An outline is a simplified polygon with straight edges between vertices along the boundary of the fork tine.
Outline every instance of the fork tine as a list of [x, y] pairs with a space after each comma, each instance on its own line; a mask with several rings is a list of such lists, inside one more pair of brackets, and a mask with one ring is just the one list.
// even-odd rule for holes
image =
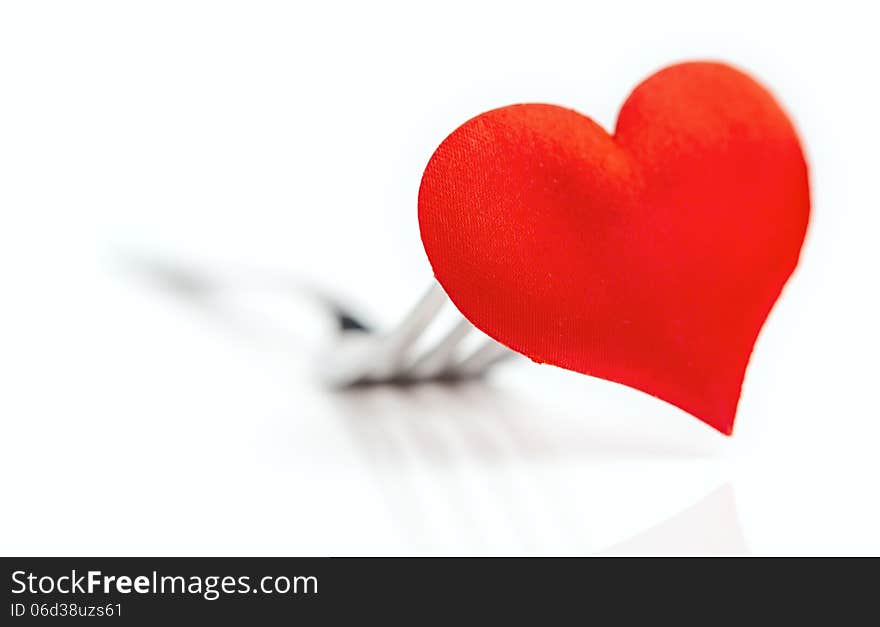
[[483, 374], [494, 365], [516, 354], [516, 353], [507, 347], [493, 339], [487, 338], [483, 344], [467, 357], [457, 364], [453, 369], [454, 373], [459, 376], [470, 377], [477, 377]]
[[434, 283], [405, 318], [389, 333], [383, 339], [383, 349], [374, 368], [368, 374], [369, 378], [388, 379], [395, 378], [403, 373], [407, 352], [436, 317], [440, 310], [447, 301], [446, 293], [439, 284]]
[[455, 362], [455, 353], [457, 348], [473, 328], [469, 321], [463, 319], [456, 324], [434, 347], [423, 354], [408, 368], [405, 374], [407, 377], [420, 378], [433, 378], [441, 376], [449, 370]]

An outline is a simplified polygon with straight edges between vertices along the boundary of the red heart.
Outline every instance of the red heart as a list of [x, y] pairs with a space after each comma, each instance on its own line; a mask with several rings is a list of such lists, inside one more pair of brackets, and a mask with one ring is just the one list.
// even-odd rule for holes
[[423, 242], [437, 279], [464, 316], [490, 336], [532, 359], [628, 385], [670, 402], [730, 435], [745, 371], [759, 329], [797, 263], [808, 221], [810, 204], [807, 166], [793, 125], [773, 97], [753, 79], [723, 64], [701, 62], [676, 65], [654, 74], [635, 89], [621, 109], [613, 137], [588, 118], [572, 110], [545, 104], [513, 105], [481, 114], [459, 127], [437, 149], [424, 171], [419, 194], [419, 219]]

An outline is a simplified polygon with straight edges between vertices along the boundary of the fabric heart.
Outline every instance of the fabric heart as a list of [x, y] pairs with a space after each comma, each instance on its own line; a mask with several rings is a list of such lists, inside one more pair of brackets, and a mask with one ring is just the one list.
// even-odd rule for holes
[[731, 434], [745, 370], [760, 328], [797, 263], [808, 222], [810, 205], [807, 167], [795, 128], [773, 97], [753, 79], [726, 65], [707, 62], [677, 64], [654, 74], [636, 88], [621, 109], [613, 136], [574, 110], [546, 104], [520, 104], [489, 111], [466, 122], [441, 143], [426, 167], [419, 192], [419, 221], [423, 242], [437, 279], [464, 316], [490, 336], [531, 359], [628, 385], [670, 402], [726, 434]]

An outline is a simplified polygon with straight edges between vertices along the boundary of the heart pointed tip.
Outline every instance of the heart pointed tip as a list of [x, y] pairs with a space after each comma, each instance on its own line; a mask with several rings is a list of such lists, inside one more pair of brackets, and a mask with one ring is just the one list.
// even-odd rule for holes
[[722, 427], [717, 427], [717, 430], [727, 437], [731, 437], [733, 434], [733, 423]]
[[734, 428], [735, 412], [731, 413], [725, 413], [721, 415], [706, 416], [694, 414], [697, 418], [723, 435], [729, 437], [733, 435]]

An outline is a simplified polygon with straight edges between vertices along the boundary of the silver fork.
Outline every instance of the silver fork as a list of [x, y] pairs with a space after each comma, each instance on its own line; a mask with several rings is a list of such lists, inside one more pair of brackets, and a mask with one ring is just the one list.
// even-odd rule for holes
[[[208, 269], [145, 256], [125, 255], [122, 260], [129, 268], [147, 274], [169, 290], [191, 301], [200, 302], [231, 291], [244, 299], [249, 292], [238, 293], [244, 288], [255, 287], [304, 296], [329, 314], [336, 334], [330, 345], [320, 355], [316, 367], [319, 377], [327, 384], [337, 387], [374, 383], [398, 384], [415, 382], [477, 378], [486, 373], [493, 365], [517, 354], [479, 331], [459, 313], [439, 284], [434, 283], [402, 321], [386, 333], [374, 330], [340, 300], [308, 284], [276, 275], [244, 275], [233, 281]], [[445, 308], [454, 311], [456, 321], [440, 339], [426, 347], [418, 345], [432, 325], [439, 325], [438, 317]], [[464, 340], [473, 335], [479, 336], [477, 346], [468, 350]]]
[[[429, 347], [421, 349], [416, 345], [444, 308], [454, 306], [440, 285], [435, 282], [408, 314], [396, 327], [385, 333], [369, 331], [348, 314], [345, 320], [338, 318], [339, 332], [336, 341], [319, 361], [319, 373], [323, 380], [332, 386], [341, 387], [371, 383], [404, 383], [426, 381], [469, 379], [483, 376], [493, 365], [517, 354], [479, 331], [456, 310], [457, 320], [441, 339]], [[475, 333], [484, 337], [475, 349], [468, 351], [463, 347], [464, 339]]]

